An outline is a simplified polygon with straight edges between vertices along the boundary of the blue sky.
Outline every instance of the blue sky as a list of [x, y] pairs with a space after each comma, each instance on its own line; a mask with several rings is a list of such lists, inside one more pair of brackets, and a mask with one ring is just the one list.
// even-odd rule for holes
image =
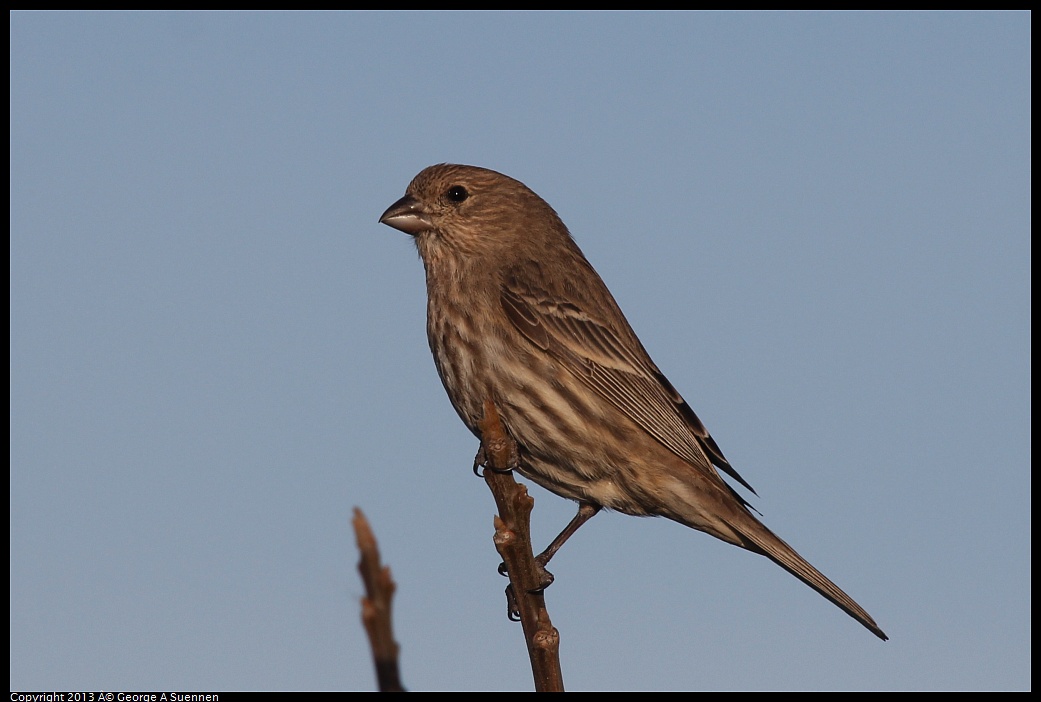
[[[564, 681], [569, 690], [828, 689], [1030, 689], [1030, 507], [1030, 15], [1025, 13], [593, 13], [15, 13], [11, 14], [11, 689], [373, 690], [375, 681], [359, 617], [351, 509], [365, 510], [399, 586], [394, 614], [405, 685], [416, 690], [531, 690], [519, 626], [508, 622], [492, 542], [492, 496], [469, 470], [477, 442], [456, 418], [441, 388], [425, 341], [423, 272], [409, 237], [376, 222], [422, 167], [443, 161], [488, 166], [524, 181], [556, 208], [663, 370], [704, 421], [733, 465], [756, 488], [763, 521], [868, 609], [892, 639], [884, 644], [773, 563], [667, 521], [600, 514], [555, 558], [547, 604], [561, 634]], [[534, 540], [546, 543], [573, 514], [572, 504], [535, 487]]]

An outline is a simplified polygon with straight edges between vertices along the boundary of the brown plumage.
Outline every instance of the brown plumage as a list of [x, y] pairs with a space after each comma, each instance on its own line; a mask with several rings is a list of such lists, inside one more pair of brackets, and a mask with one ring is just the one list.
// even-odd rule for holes
[[485, 398], [494, 400], [508, 432], [518, 445], [519, 472], [552, 492], [587, 506], [586, 518], [602, 507], [633, 515], [663, 516], [769, 558], [818, 591], [882, 639], [887, 638], [866, 611], [757, 520], [744, 500], [719, 475], [720, 470], [750, 490], [749, 484], [731, 466], [696, 415], [652, 361], [598, 274], [589, 264], [555, 211], [524, 184], [494, 171], [476, 167], [444, 164], [426, 168], [413, 179], [404, 196], [385, 212], [379, 221], [413, 236], [425, 267], [428, 293], [428, 339], [440, 377], [459, 416], [477, 436]]

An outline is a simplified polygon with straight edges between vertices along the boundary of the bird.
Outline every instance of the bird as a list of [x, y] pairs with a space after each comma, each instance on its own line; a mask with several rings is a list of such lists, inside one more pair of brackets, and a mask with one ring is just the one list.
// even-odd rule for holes
[[543, 566], [574, 531], [603, 508], [628, 515], [664, 517], [772, 560], [847, 613], [882, 640], [888, 638], [867, 611], [758, 520], [749, 503], [723, 478], [722, 473], [755, 494], [750, 484], [732, 467], [700, 419], [652, 360], [603, 281], [585, 257], [555, 209], [522, 182], [494, 170], [468, 165], [436, 164], [417, 173], [402, 196], [381, 215], [379, 222], [412, 236], [427, 276], [427, 338], [440, 379], [460, 419], [478, 438], [486, 401], [492, 401], [515, 448], [517, 472], [551, 492], [579, 503], [578, 514], [538, 559]]

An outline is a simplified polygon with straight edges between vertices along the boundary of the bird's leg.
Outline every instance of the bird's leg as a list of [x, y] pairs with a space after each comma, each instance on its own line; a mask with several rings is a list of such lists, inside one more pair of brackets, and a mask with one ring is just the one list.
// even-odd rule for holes
[[[552, 558], [569, 538], [587, 521], [597, 514], [602, 509], [600, 505], [589, 502], [580, 502], [577, 514], [541, 554], [535, 557], [536, 566], [539, 570], [540, 580], [540, 585], [537, 591], [545, 590], [554, 580], [554, 575], [544, 568]], [[500, 574], [507, 576], [508, 572], [504, 562], [498, 568]]]
[[587, 521], [597, 514], [602, 509], [600, 505], [589, 502], [580, 502], [577, 514], [542, 553], [534, 558], [538, 564], [544, 567], [571, 536]]

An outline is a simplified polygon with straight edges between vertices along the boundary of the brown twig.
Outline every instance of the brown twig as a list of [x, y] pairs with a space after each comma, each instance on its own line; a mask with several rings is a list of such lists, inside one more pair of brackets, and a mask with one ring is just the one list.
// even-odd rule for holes
[[530, 515], [534, 502], [523, 485], [517, 484], [510, 472], [516, 455], [516, 446], [506, 433], [494, 404], [489, 400], [484, 403], [485, 415], [479, 425], [482, 436], [482, 449], [485, 461], [484, 477], [493, 494], [499, 514], [494, 520], [495, 530], [494, 543], [507, 568], [530, 658], [536, 691], [564, 691], [559, 658], [559, 632], [552, 626], [543, 595], [545, 571], [536, 564], [530, 538]]
[[398, 661], [399, 646], [394, 639], [391, 622], [391, 602], [396, 586], [392, 579], [389, 567], [381, 567], [379, 554], [375, 538], [367, 521], [360, 509], [355, 508], [353, 522], [357, 542], [361, 555], [358, 568], [366, 589], [366, 596], [361, 599], [362, 618], [373, 653], [378, 684], [380, 691], [405, 691], [400, 680]]

